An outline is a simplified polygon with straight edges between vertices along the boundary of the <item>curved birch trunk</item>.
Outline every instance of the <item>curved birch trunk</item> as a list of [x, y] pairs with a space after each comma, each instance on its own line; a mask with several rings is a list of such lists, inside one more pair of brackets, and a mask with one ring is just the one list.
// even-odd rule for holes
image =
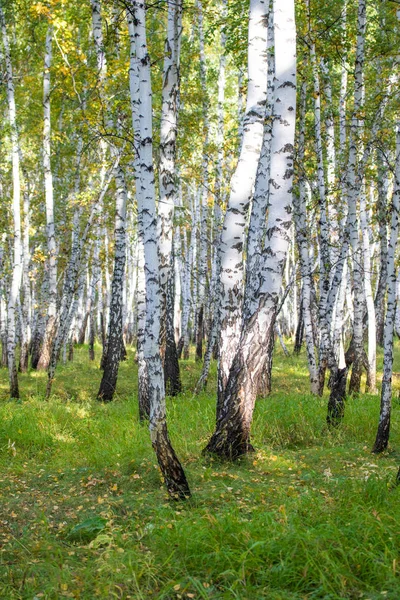
[[[271, 164], [269, 194], [269, 205], [264, 205], [264, 211], [268, 213], [263, 254], [260, 261], [256, 261], [252, 275], [260, 277], [260, 287], [255, 295], [251, 286], [246, 284], [244, 301], [245, 309], [239, 343], [231, 366], [223, 400], [218, 411], [216, 429], [205, 450], [229, 459], [234, 459], [252, 450], [250, 439], [250, 430], [256, 396], [265, 361], [265, 350], [273, 336], [278, 301], [289, 244], [292, 208], [293, 159], [296, 104], [296, 38], [294, 8], [294, 0], [274, 0], [275, 66], [274, 117], [271, 139]], [[258, 193], [257, 186], [265, 174], [261, 168], [256, 181], [255, 197]]]
[[237, 166], [231, 180], [231, 190], [221, 235], [221, 326], [219, 346], [218, 392], [219, 402], [223, 399], [231, 365], [236, 353], [236, 349], [240, 335], [242, 302], [243, 298], [243, 249], [247, 216], [256, 176], [263, 138], [267, 82], [267, 40], [268, 0], [250, 0], [248, 40], [248, 86], [246, 112], [244, 119], [242, 144]]

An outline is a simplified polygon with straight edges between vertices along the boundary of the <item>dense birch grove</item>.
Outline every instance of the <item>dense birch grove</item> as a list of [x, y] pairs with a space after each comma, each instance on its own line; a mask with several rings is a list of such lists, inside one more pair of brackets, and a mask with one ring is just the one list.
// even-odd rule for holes
[[[168, 491], [172, 497], [190, 497], [187, 479], [167, 430], [166, 395], [177, 396], [182, 390], [180, 367], [191, 358], [204, 364], [194, 395], [206, 388], [211, 361], [217, 360], [218, 382], [215, 394], [216, 421], [204, 451], [231, 460], [252, 451], [251, 426], [256, 401], [274, 390], [273, 347], [279, 343], [286, 354], [303, 351], [308, 364], [310, 395], [327, 397], [327, 427], [341, 427], [347, 395], [375, 394], [380, 411], [373, 452], [388, 448], [392, 399], [393, 339], [400, 334], [400, 278], [397, 247], [400, 201], [400, 133], [399, 72], [400, 10], [396, 2], [361, 0], [209, 0], [145, 2], [141, 0], [27, 1], [0, 0], [1, 136], [0, 157], [0, 361], [9, 374], [9, 399], [24, 398], [17, 372], [36, 369], [48, 372], [44, 403], [57, 388], [57, 365], [73, 359], [76, 344], [88, 344], [89, 360], [99, 362], [97, 401], [112, 402], [118, 396], [118, 368], [134, 347], [131, 369], [138, 371], [137, 399], [140, 420], [149, 423], [151, 441]], [[383, 381], [377, 378], [377, 350], [383, 346]]]

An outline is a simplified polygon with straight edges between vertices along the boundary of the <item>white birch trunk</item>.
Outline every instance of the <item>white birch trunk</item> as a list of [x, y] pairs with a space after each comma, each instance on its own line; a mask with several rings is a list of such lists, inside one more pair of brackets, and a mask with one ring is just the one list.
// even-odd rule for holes
[[11, 133], [12, 170], [13, 192], [12, 206], [14, 239], [13, 246], [13, 269], [7, 311], [7, 357], [11, 398], [19, 398], [19, 393], [16, 362], [16, 313], [19, 299], [22, 271], [21, 238], [20, 195], [21, 194], [19, 149], [16, 119], [16, 110], [13, 74], [8, 36], [2, 7], [0, 3], [0, 18], [6, 67], [6, 79], [8, 110]]
[[384, 336], [384, 358], [381, 397], [380, 416], [378, 428], [373, 451], [377, 453], [384, 451], [388, 446], [390, 430], [392, 387], [393, 353], [393, 342], [394, 326], [396, 303], [396, 278], [395, 257], [396, 247], [398, 239], [400, 200], [400, 124], [398, 122], [396, 132], [396, 160], [394, 190], [392, 202], [391, 223], [390, 239], [388, 249], [387, 272], [388, 289], [387, 310], [385, 321]]
[[360, 142], [361, 126], [360, 114], [364, 101], [364, 73], [366, 18], [366, 0], [359, 0], [358, 9], [357, 32], [357, 43], [355, 69], [354, 105], [350, 128], [350, 138], [348, 164], [347, 187], [349, 218], [349, 231], [353, 262], [353, 283], [354, 305], [353, 330], [354, 358], [349, 391], [357, 394], [360, 390], [363, 352], [363, 319], [364, 305], [363, 282], [361, 266], [361, 249], [359, 235], [359, 226], [357, 212], [357, 198], [361, 190], [361, 182], [357, 177], [357, 166], [358, 146]]
[[[299, 251], [300, 267], [303, 287], [302, 290], [302, 304], [308, 366], [310, 379], [310, 389], [312, 394], [318, 394], [319, 388], [318, 370], [315, 352], [315, 345], [312, 322], [312, 311], [311, 313], [313, 283], [312, 274], [312, 267], [309, 255], [309, 247], [308, 236], [309, 228], [307, 222], [306, 199], [306, 194], [304, 174], [301, 172], [299, 176], [299, 188], [298, 197], [294, 196], [294, 214]], [[300, 117], [298, 147], [298, 165], [301, 170], [304, 158], [305, 142], [306, 87], [303, 82], [301, 95], [300, 108]]]
[[48, 272], [49, 280], [48, 284], [47, 315], [47, 319], [45, 332], [41, 354], [37, 367], [38, 369], [43, 370], [47, 369], [50, 362], [51, 348], [55, 332], [57, 307], [57, 248], [55, 234], [53, 183], [53, 178], [51, 164], [51, 127], [50, 94], [51, 89], [50, 72], [52, 60], [52, 49], [53, 27], [49, 26], [46, 37], [43, 83], [43, 101], [44, 115], [43, 138], [43, 159], [45, 190], [46, 208], [46, 224], [48, 259]]
[[219, 346], [218, 395], [222, 399], [228, 378], [229, 372], [240, 336], [241, 313], [243, 294], [243, 249], [246, 220], [256, 176], [258, 162], [260, 155], [263, 137], [267, 81], [267, 40], [268, 0], [250, 0], [250, 7], [248, 41], [248, 88], [241, 149], [238, 164], [231, 180], [231, 190], [221, 236], [221, 329]]
[[139, 131], [138, 158], [138, 167], [136, 187], [141, 189], [138, 195], [138, 212], [142, 217], [146, 283], [146, 318], [144, 342], [144, 357], [147, 369], [150, 406], [150, 430], [151, 440], [170, 496], [188, 497], [190, 493], [186, 478], [183, 470], [169, 440], [167, 429], [164, 381], [159, 343], [160, 329], [160, 307], [161, 294], [159, 278], [159, 267], [155, 194], [155, 186], [153, 164], [152, 120], [152, 96], [150, 66], [150, 57], [147, 50], [145, 8], [144, 2], [129, 0], [128, 9], [133, 18], [135, 47], [130, 49], [135, 55], [139, 78], [139, 98], [132, 99], [138, 108]]
[[368, 375], [367, 382], [369, 386], [369, 392], [373, 394], [377, 393], [376, 384], [376, 325], [374, 301], [372, 289], [372, 275], [370, 241], [370, 224], [368, 221], [365, 190], [365, 184], [361, 190], [360, 199], [360, 220], [362, 235], [363, 265], [364, 271], [364, 291], [367, 308], [368, 322]]
[[[176, 395], [181, 389], [179, 367], [174, 332], [167, 327], [173, 322], [173, 315], [167, 315], [167, 304], [173, 312], [174, 303], [167, 303], [168, 284], [170, 278], [174, 276], [174, 268], [172, 257], [174, 209], [178, 199], [176, 163], [176, 151], [177, 123], [179, 107], [179, 77], [180, 43], [182, 28], [182, 7], [181, 0], [175, 1], [169, 0], [168, 7], [167, 33], [164, 58], [160, 142], [159, 182], [160, 198], [158, 205], [159, 236], [160, 279], [161, 291], [161, 350], [164, 367], [165, 386], [170, 395]], [[170, 286], [170, 290], [175, 289]]]
[[253, 273], [255, 277], [260, 275], [261, 285], [255, 296], [250, 289], [251, 297], [248, 303], [245, 291], [246, 314], [251, 318], [244, 318], [240, 338], [230, 370], [223, 401], [218, 404], [218, 409], [216, 430], [207, 447], [207, 451], [232, 459], [251, 450], [250, 429], [259, 380], [265, 364], [265, 348], [269, 343], [273, 332], [280, 289], [289, 245], [292, 208], [293, 161], [296, 107], [296, 37], [294, 7], [294, 0], [274, 0], [275, 68], [274, 117], [271, 144], [271, 166], [268, 213], [262, 267]]

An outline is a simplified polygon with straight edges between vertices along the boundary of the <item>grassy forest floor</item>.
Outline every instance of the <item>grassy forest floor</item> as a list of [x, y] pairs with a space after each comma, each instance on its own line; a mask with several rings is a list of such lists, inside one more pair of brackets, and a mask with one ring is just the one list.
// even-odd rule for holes
[[[161, 481], [146, 426], [139, 424], [136, 397], [137, 369], [130, 351], [128, 361], [121, 365], [117, 396], [112, 404], [102, 405], [94, 400], [101, 379], [97, 361], [90, 364], [85, 347], [77, 349], [74, 362], [59, 368], [49, 403], [44, 400], [46, 374], [31, 372], [20, 376], [21, 401], [8, 401], [6, 369], [0, 370], [0, 599], [116, 598], [281, 600], [314, 599], [400, 599], [400, 487], [393, 486], [400, 461], [399, 402], [397, 398], [400, 379], [396, 377], [390, 451], [379, 457], [371, 454], [379, 413], [379, 397], [367, 395], [348, 399], [343, 427], [332, 433], [325, 426], [327, 396], [319, 400], [309, 395], [305, 355], [286, 358], [277, 350], [273, 372], [273, 394], [257, 403], [253, 431], [256, 453], [234, 464], [222, 463], [200, 455], [214, 425], [215, 399], [215, 364], [208, 392], [195, 397], [192, 392], [201, 367], [193, 361], [182, 361], [182, 374], [185, 392], [168, 403], [169, 433], [185, 468], [194, 497], [186, 503], [169, 501]], [[394, 370], [400, 372], [400, 348], [397, 344]]]

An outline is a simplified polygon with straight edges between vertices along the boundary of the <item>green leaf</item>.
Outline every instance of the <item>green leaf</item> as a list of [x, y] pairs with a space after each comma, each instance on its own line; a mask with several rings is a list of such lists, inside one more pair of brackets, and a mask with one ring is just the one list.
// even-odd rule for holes
[[66, 539], [72, 542], [79, 541], [83, 541], [88, 542], [96, 538], [99, 533], [100, 532], [105, 529], [106, 524], [107, 520], [101, 517], [96, 516], [88, 519], [79, 524], [72, 528], [68, 534]]

